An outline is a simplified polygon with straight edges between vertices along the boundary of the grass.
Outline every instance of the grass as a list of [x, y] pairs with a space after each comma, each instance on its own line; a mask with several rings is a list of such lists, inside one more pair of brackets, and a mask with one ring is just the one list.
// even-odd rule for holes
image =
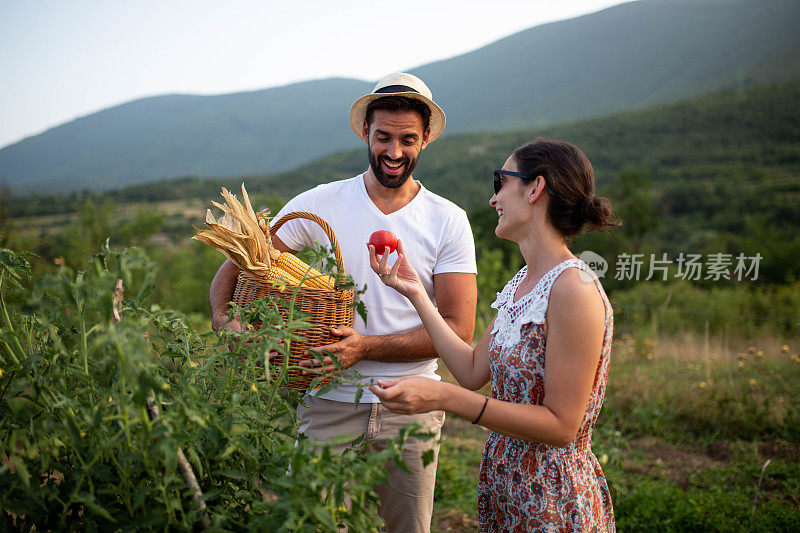
[[[618, 531], [800, 531], [800, 421], [797, 416], [800, 400], [796, 387], [800, 380], [800, 340], [766, 337], [751, 341], [686, 335], [676, 338], [650, 338], [625, 335], [615, 340], [606, 399], [594, 436], [594, 450], [602, 464], [611, 488]], [[477, 531], [477, 477], [486, 431], [451, 415], [444, 426], [436, 488], [433, 531]], [[760, 473], [766, 461], [770, 459], [758, 495], [758, 504], [752, 510]], [[452, 379], [441, 364], [443, 379]]]
[[[192, 224], [200, 225], [204, 219], [206, 209], [211, 204], [198, 199], [188, 200], [171, 200], [144, 202], [133, 202], [114, 205], [114, 216], [116, 220], [128, 220], [136, 216], [137, 212], [143, 209], [156, 210], [167, 218], [176, 217], [180, 218], [180, 224], [190, 235]], [[13, 222], [15, 231], [20, 238], [27, 239], [35, 239], [45, 235], [50, 237], [63, 231], [71, 224], [77, 221], [79, 217], [78, 212], [51, 214], [15, 218]]]

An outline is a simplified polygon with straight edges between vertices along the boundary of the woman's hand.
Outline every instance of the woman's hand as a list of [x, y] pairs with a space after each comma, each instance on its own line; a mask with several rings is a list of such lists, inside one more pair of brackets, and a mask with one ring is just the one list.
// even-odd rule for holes
[[390, 268], [387, 264], [389, 254], [388, 247], [384, 249], [382, 256], [379, 258], [373, 245], [367, 244], [370, 256], [370, 265], [372, 269], [379, 277], [384, 284], [396, 290], [411, 300], [415, 296], [425, 292], [424, 288], [417, 272], [411, 265], [407, 257], [404, 252], [402, 241], [398, 240], [397, 250], [398, 258], [394, 265]]
[[388, 381], [379, 380], [377, 385], [373, 385], [369, 389], [380, 399], [382, 404], [391, 411], [402, 414], [411, 414], [422, 413], [442, 409], [443, 401], [445, 394], [444, 385], [441, 381], [433, 380], [428, 378], [412, 376]]

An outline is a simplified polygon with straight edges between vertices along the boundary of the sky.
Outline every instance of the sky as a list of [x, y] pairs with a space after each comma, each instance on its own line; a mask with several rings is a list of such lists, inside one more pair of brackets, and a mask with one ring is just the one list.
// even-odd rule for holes
[[432, 0], [425, 2], [393, 2], [358, 0], [217, 0], [0, 0], [0, 148], [83, 115], [142, 97], [164, 94], [219, 94], [267, 88], [313, 79], [343, 77], [374, 81], [391, 72], [408, 70], [421, 65], [465, 53], [532, 26], [587, 14], [621, 3], [617, 0], [573, 0], [558, 2], [551, 0]]

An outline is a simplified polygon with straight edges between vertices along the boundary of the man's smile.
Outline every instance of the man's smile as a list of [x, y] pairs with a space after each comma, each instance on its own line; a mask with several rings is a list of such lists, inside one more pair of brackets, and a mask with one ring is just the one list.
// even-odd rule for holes
[[406, 159], [401, 159], [396, 161], [390, 159], [384, 156], [381, 160], [383, 165], [386, 172], [390, 174], [399, 174], [405, 166]]

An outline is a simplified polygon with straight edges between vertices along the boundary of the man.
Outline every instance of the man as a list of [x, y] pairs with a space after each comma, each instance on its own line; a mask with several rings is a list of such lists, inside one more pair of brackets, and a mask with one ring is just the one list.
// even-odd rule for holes
[[[472, 341], [477, 293], [474, 243], [465, 211], [429, 191], [411, 176], [421, 152], [442, 133], [446, 115], [432, 99], [431, 91], [417, 76], [397, 72], [380, 80], [373, 91], [355, 101], [348, 114], [352, 129], [368, 146], [369, 169], [357, 177], [318, 186], [295, 197], [276, 216], [296, 211], [312, 212], [330, 224], [341, 246], [345, 269], [359, 286], [368, 285], [362, 299], [369, 313], [366, 325], [357, 315], [353, 328], [335, 328], [331, 331], [341, 340], [314, 350], [334, 352], [344, 367], [357, 369], [366, 379], [391, 379], [411, 374], [436, 378], [436, 353], [415, 310], [406, 299], [380, 282], [370, 268], [367, 240], [375, 230], [389, 230], [402, 239], [406, 255], [411, 259], [441, 315], [461, 338]], [[365, 391], [358, 409], [354, 409], [355, 387], [342, 386], [321, 396], [307, 395], [305, 406], [298, 407], [299, 430], [314, 441], [326, 441], [340, 434], [362, 435], [377, 450], [404, 425], [416, 421], [436, 435], [436, 443], [411, 440], [403, 453], [411, 474], [388, 464], [389, 483], [375, 488], [381, 499], [380, 512], [390, 532], [429, 531], [432, 512], [438, 440], [445, 415], [440, 411], [418, 415], [396, 415], [385, 409], [371, 392]], [[232, 262], [226, 261], [215, 276], [210, 293], [213, 328], [240, 327], [236, 321], [226, 323], [228, 307], [239, 271]], [[285, 224], [272, 240], [278, 250], [295, 252], [318, 242], [327, 244], [327, 237], [315, 223], [298, 219]], [[421, 453], [433, 446], [435, 462], [423, 468]]]

